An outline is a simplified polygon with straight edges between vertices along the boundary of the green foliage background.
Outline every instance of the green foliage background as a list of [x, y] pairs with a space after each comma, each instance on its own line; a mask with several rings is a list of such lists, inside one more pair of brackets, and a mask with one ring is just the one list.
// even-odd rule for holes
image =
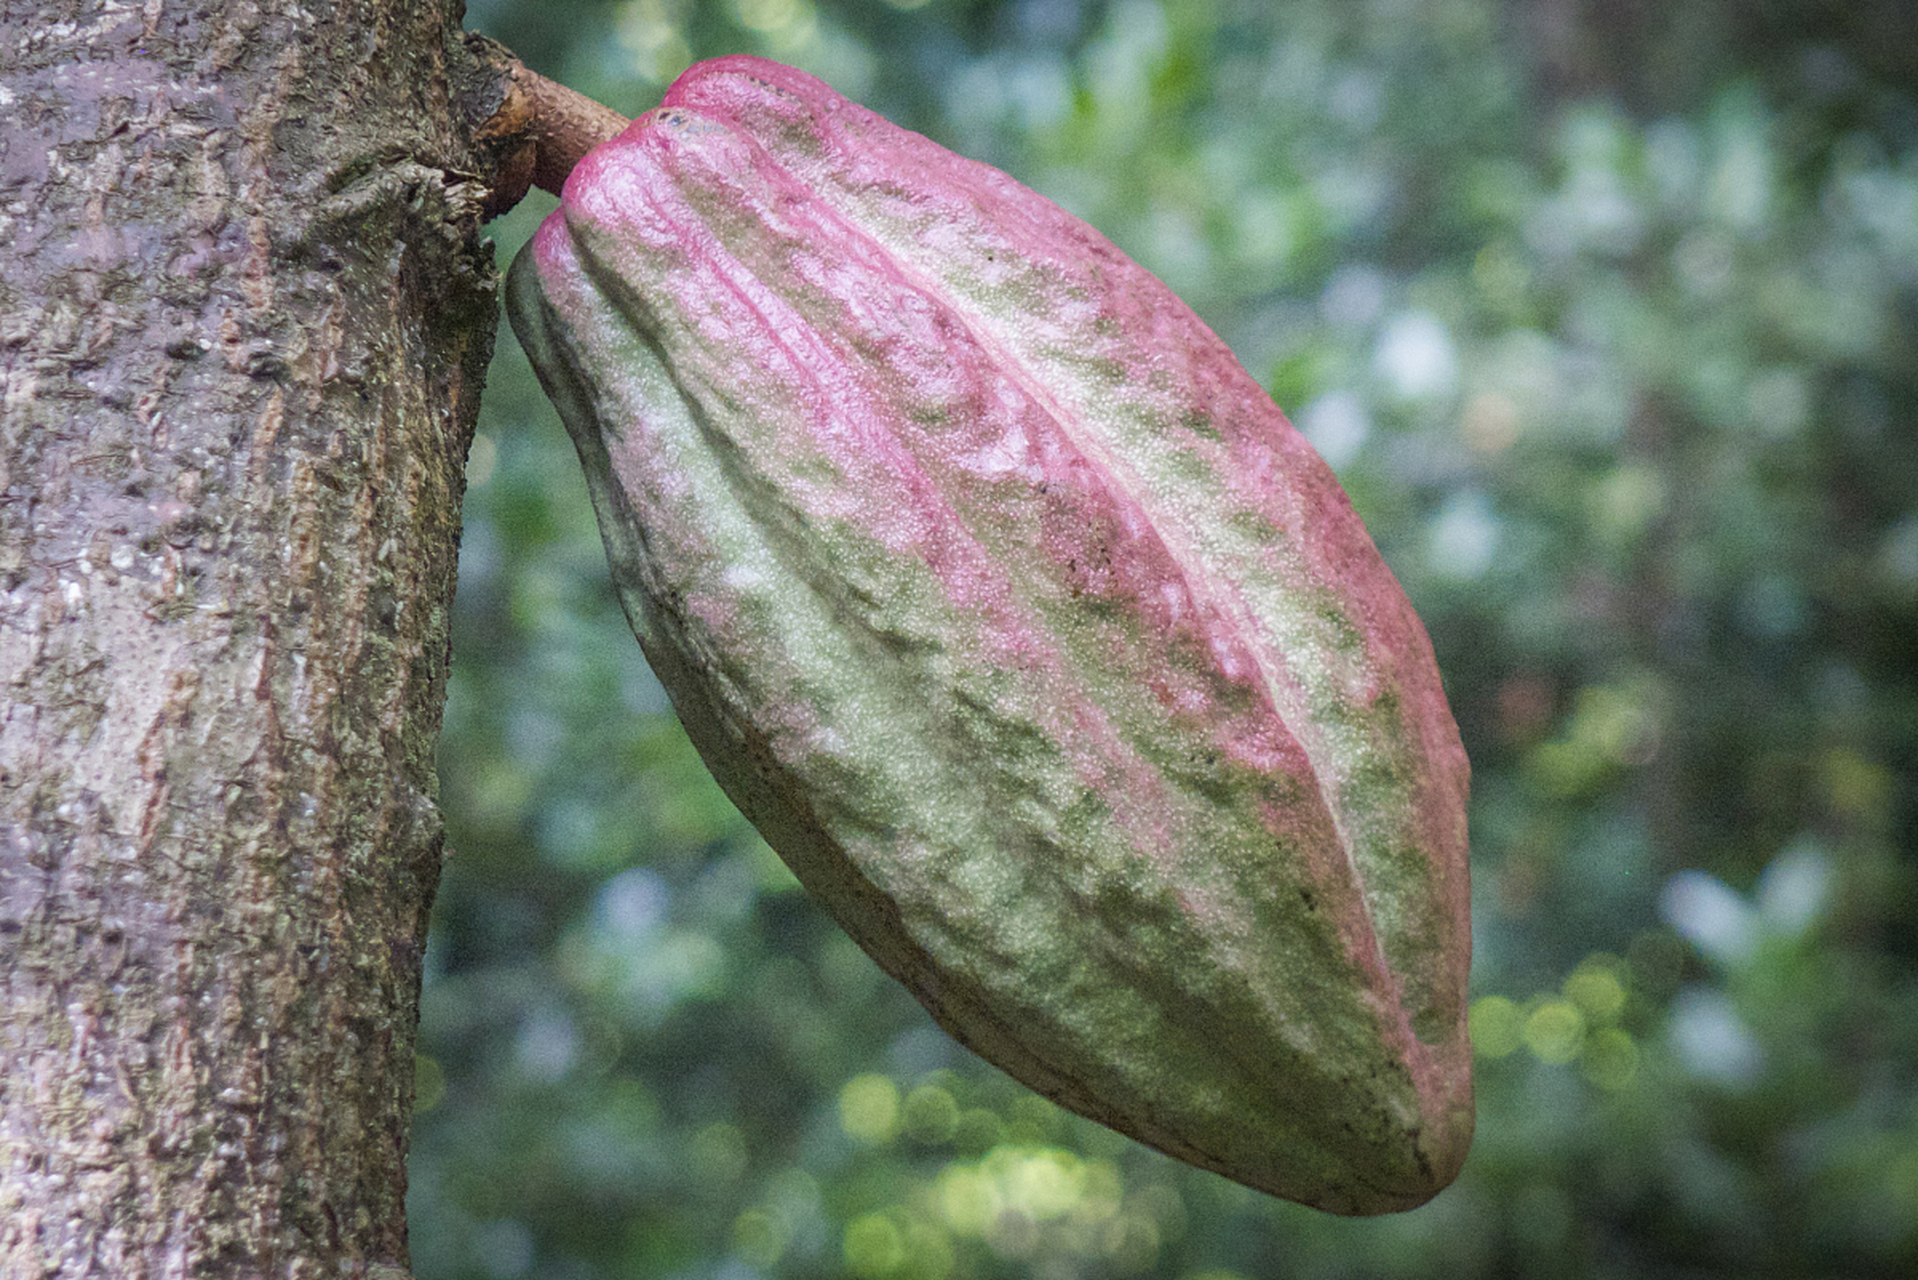
[[[453, 846], [430, 949], [411, 1207], [420, 1280], [762, 1277], [1899, 1276], [1918, 1274], [1918, 222], [1918, 29], [1906, 4], [1436, 0], [717, 0], [474, 0], [468, 19], [552, 76], [634, 114], [694, 57], [757, 51], [809, 69], [897, 120], [1009, 171], [1093, 222], [1192, 301], [1334, 464], [1431, 630], [1473, 761], [1479, 1141], [1459, 1183], [1417, 1213], [1353, 1223], [1265, 1199], [1064, 1115], [956, 1048], [808, 900], [703, 773], [618, 615], [572, 451], [511, 338], [503, 337], [473, 455], [442, 781]], [[552, 203], [538, 197], [493, 227], [504, 262]]]

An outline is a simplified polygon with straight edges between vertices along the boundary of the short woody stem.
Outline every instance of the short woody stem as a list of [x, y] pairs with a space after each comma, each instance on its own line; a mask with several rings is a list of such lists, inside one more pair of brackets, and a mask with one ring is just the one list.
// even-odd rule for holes
[[495, 157], [498, 169], [492, 195], [483, 209], [487, 217], [497, 216], [517, 204], [531, 185], [558, 195], [572, 169], [590, 149], [622, 132], [631, 123], [626, 117], [569, 88], [533, 72], [497, 43], [469, 35], [468, 41], [483, 63], [490, 65], [500, 97], [490, 116], [476, 130], [475, 139]]

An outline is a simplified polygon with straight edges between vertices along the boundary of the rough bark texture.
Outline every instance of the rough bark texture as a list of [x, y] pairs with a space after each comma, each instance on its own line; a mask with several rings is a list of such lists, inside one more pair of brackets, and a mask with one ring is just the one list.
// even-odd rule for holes
[[388, 1276], [405, 1265], [404, 1174], [421, 944], [442, 846], [432, 763], [444, 683], [463, 459], [495, 323], [491, 270], [475, 244], [480, 199], [450, 88], [469, 72], [454, 0], [0, 0], [0, 851], [0, 1274], [10, 1279], [95, 1276]]

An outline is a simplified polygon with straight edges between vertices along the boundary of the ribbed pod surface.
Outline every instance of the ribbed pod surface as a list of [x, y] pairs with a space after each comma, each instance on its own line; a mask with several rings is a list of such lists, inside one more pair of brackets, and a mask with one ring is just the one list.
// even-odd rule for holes
[[1173, 1155], [1274, 1194], [1348, 1214], [1409, 1209], [1451, 1181], [1469, 1145], [1473, 1111], [1463, 1002], [1469, 947], [1465, 759], [1424, 630], [1330, 472], [1228, 350], [1171, 291], [1087, 226], [1002, 174], [892, 125], [802, 73], [755, 58], [696, 65], [651, 113], [585, 159], [511, 275], [509, 311], [583, 459], [617, 586], [645, 651], [716, 778], [815, 896], [956, 1038], [1044, 1095]]

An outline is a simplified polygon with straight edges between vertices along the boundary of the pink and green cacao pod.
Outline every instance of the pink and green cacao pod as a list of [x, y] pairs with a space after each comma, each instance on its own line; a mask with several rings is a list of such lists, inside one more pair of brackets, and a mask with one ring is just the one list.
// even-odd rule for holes
[[653, 111], [586, 157], [511, 274], [511, 318], [581, 454], [618, 589], [647, 656], [724, 790], [846, 930], [959, 1040], [1041, 1094], [1170, 1154], [1265, 1191], [1344, 1214], [1409, 1209], [1450, 1182], [1469, 1147], [1473, 1116], [1464, 999], [1469, 947], [1465, 758], [1425, 632], [1332, 474], [1217, 337], [1172, 292], [1089, 227], [999, 172], [894, 126], [802, 73], [754, 58], [696, 65]]

